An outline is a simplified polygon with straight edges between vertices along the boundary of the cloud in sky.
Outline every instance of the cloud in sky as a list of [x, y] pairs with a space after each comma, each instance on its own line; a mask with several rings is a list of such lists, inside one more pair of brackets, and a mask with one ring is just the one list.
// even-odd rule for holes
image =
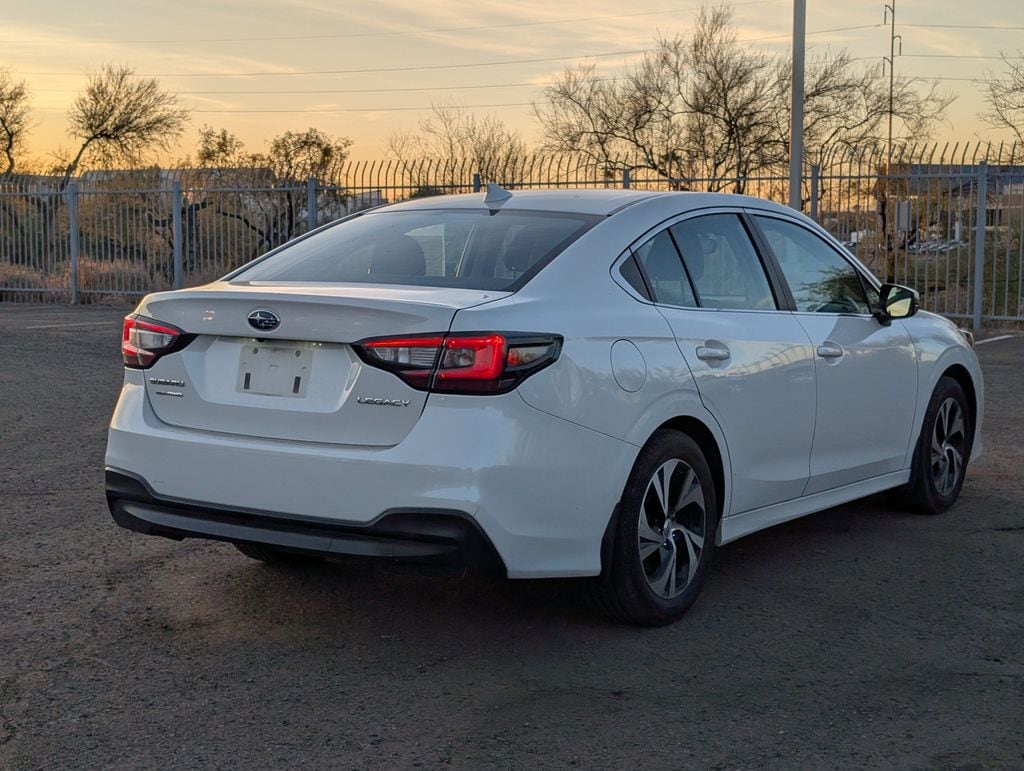
[[[464, 104], [517, 104], [535, 99], [541, 85], [450, 90], [458, 86], [531, 83], [542, 84], [572, 61], [536, 62], [505, 66], [292, 76], [270, 73], [392, 68], [559, 57], [648, 48], [656, 34], [688, 33], [698, 4], [695, 0], [640, 0], [625, 6], [617, 0], [583, 0], [570, 4], [492, 0], [376, 0], [360, 4], [318, 0], [219, 0], [182, 0], [172, 5], [151, 0], [126, 4], [119, 0], [51, 1], [8, 8], [0, 34], [1, 63], [28, 79], [38, 116], [32, 146], [39, 155], [64, 142], [64, 112], [83, 83], [84, 73], [108, 62], [132, 64], [140, 73], [160, 74], [162, 82], [198, 110], [227, 110], [236, 112], [197, 113], [181, 154], [193, 146], [196, 128], [204, 122], [234, 130], [255, 148], [279, 131], [313, 125], [355, 140], [354, 152], [364, 157], [382, 154], [388, 132], [399, 126], [414, 127], [418, 113], [380, 110], [428, 106], [433, 102], [455, 99]], [[999, 63], [986, 60], [919, 58], [919, 54], [991, 54], [1019, 48], [1020, 31], [939, 29], [899, 25], [905, 57], [897, 62], [898, 72], [939, 77], [976, 77]], [[1018, 0], [988, 0], [983, 13], [956, 0], [900, 0], [899, 23], [1023, 25]], [[748, 0], [734, 5], [740, 39], [783, 36], [750, 43], [765, 50], [786, 51], [791, 23], [789, 0]], [[881, 24], [880, 4], [820, 3], [809, 7], [808, 31]], [[809, 46], [847, 46], [856, 57], [879, 58], [888, 53], [888, 29], [872, 27], [807, 37]], [[983, 130], [972, 116], [982, 107], [976, 87], [951, 81], [963, 95], [952, 111], [950, 133], [965, 139]], [[529, 107], [515, 106], [491, 110], [530, 137], [535, 130]], [[425, 88], [437, 90], [303, 95], [296, 91]], [[593, 60], [603, 72], [614, 72], [633, 57], [617, 56]], [[198, 91], [285, 91], [277, 94], [202, 93]], [[299, 112], [313, 110], [366, 110], [362, 112]], [[280, 110], [296, 112], [255, 113], [240, 110]], [[268, 38], [263, 40], [227, 40], [223, 38]]]

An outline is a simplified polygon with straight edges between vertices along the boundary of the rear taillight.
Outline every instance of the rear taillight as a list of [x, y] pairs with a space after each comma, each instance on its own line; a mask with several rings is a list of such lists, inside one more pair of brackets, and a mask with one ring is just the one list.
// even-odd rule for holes
[[413, 388], [444, 393], [469, 394], [498, 394], [511, 390], [526, 378], [555, 361], [559, 355], [562, 339], [558, 336], [497, 333], [430, 335], [365, 340], [353, 346], [366, 363], [392, 372]]
[[355, 348], [367, 363], [393, 372], [411, 386], [425, 390], [428, 388], [436, 365], [439, 351], [444, 339], [441, 335], [375, 339], [356, 344]]
[[148, 368], [161, 356], [181, 347], [181, 343], [185, 342], [185, 336], [181, 330], [163, 323], [133, 314], [125, 317], [124, 322], [121, 349], [125, 366], [132, 368]]

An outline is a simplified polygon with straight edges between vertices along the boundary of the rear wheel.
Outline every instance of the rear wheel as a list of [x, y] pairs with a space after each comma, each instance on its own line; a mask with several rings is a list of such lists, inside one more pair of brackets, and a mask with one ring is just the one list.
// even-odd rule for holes
[[909, 508], [928, 514], [936, 514], [946, 510], [957, 500], [963, 485], [971, 448], [972, 430], [967, 400], [960, 384], [952, 378], [942, 377], [937, 385], [929, 403], [913, 458], [911, 480], [903, 491], [905, 501]]
[[692, 438], [678, 431], [662, 430], [655, 434], [641, 452], [632, 471], [618, 509], [611, 560], [592, 589], [593, 600], [600, 611], [619, 620], [642, 625], [658, 626], [677, 621], [696, 599], [704, 582], [712, 560], [718, 523], [717, 504], [712, 475], [704, 455]]

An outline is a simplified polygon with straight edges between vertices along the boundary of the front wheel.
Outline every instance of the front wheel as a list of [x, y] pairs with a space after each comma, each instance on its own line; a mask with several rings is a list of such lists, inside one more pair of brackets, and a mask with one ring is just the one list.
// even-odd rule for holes
[[971, 448], [972, 429], [967, 400], [960, 384], [952, 378], [942, 377], [937, 385], [929, 403], [913, 458], [911, 480], [903, 491], [905, 501], [909, 508], [928, 514], [936, 514], [947, 510], [957, 500], [963, 485]]
[[663, 430], [656, 433], [642, 450], [631, 473], [618, 508], [611, 558], [602, 575], [592, 587], [595, 604], [605, 614], [624, 622], [653, 626], [668, 624], [680, 618], [696, 599], [703, 585], [713, 557], [718, 521], [716, 494], [710, 468], [700, 448], [692, 438], [678, 431]]

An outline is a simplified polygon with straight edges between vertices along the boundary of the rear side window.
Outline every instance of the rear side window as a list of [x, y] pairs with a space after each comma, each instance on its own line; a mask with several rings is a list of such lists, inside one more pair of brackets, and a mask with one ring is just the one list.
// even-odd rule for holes
[[696, 307], [697, 303], [676, 247], [668, 230], [664, 230], [634, 250], [634, 255], [643, 268], [656, 302], [683, 307]]
[[636, 260], [635, 255], [630, 255], [629, 258], [623, 261], [620, 268], [620, 274], [627, 283], [639, 294], [646, 299], [651, 300], [651, 296]]
[[744, 226], [735, 214], [712, 214], [685, 220], [670, 228], [680, 250], [702, 306], [707, 308], [764, 310], [777, 308], [764, 268]]
[[238, 273], [232, 283], [273, 282], [367, 283], [433, 286], [515, 291], [548, 262], [602, 218], [588, 215], [507, 210], [494, 212], [474, 210], [421, 210], [373, 213], [347, 221], [302, 240]]

